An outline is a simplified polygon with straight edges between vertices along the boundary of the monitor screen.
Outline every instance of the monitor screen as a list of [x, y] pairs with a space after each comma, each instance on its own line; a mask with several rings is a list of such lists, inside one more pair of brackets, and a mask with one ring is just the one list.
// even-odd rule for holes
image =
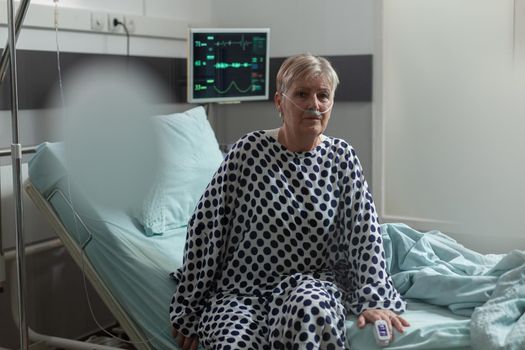
[[188, 102], [192, 103], [211, 102], [231, 102], [268, 99], [269, 73], [269, 29], [213, 29], [191, 28], [189, 32], [188, 79]]

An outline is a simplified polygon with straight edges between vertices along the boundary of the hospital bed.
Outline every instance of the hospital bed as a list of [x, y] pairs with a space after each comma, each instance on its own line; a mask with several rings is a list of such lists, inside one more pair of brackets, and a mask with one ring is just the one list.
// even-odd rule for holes
[[[82, 192], [71, 187], [66, 168], [63, 144], [58, 143], [41, 144], [30, 163], [28, 181], [25, 185], [25, 190], [36, 205], [46, 216], [66, 247], [129, 337], [136, 349], [178, 349], [172, 337], [168, 313], [169, 302], [176, 286], [169, 274], [181, 265], [186, 233], [185, 226], [169, 230], [160, 235], [145, 235], [144, 229], [133, 215], [126, 210], [118, 210], [94, 205], [84, 197]], [[436, 278], [436, 270], [446, 277], [447, 269], [459, 277], [479, 275], [485, 277], [487, 271], [492, 271], [505, 256], [482, 256], [456, 245], [454, 241], [439, 233], [422, 234], [403, 225], [383, 225], [387, 260], [395, 282], [408, 299], [408, 309], [404, 316], [411, 324], [404, 334], [397, 334], [389, 349], [478, 349], [471, 338], [471, 324], [474, 307], [483, 305], [486, 300], [465, 301], [460, 290], [447, 286], [447, 279]], [[352, 349], [380, 349], [375, 344], [371, 326], [359, 331], [356, 325], [356, 318], [351, 316], [347, 322], [347, 333]], [[488, 287], [480, 291], [478, 295], [490, 295]], [[457, 280], [452, 279], [450, 286], [457, 285]], [[443, 264], [435, 265], [440, 258]], [[196, 139], [200, 135], [190, 135]]]

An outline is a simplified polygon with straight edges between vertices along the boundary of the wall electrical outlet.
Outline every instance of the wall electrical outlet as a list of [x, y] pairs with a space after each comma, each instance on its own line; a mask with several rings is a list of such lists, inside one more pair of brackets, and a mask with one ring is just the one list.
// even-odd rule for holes
[[107, 15], [104, 13], [96, 12], [92, 12], [91, 15], [91, 29], [94, 31], [104, 31], [106, 30], [107, 20]]
[[136, 22], [134, 18], [124, 16], [124, 23], [125, 23], [128, 30], [130, 34], [131, 34], [135, 33], [136, 29]]
[[119, 21], [120, 22], [124, 23], [124, 17], [123, 15], [113, 14], [109, 13], [107, 19], [108, 17], [108, 26], [109, 32], [114, 33], [124, 33], [124, 29], [123, 29], [122, 25], [115, 25], [115, 19]]

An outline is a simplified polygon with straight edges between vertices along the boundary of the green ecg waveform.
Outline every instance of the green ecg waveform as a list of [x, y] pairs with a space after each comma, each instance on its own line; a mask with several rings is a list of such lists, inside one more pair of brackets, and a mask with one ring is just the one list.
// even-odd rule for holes
[[[216, 43], [213, 44], [218, 47], [225, 46], [239, 45], [244, 50], [246, 50], [247, 46], [253, 45], [251, 44], [253, 43], [244, 39], [244, 34], [242, 34], [240, 40], [238, 41], [227, 40], [214, 42]], [[215, 39], [212, 36], [211, 40]], [[210, 38], [207, 39], [210, 40]]]
[[218, 62], [213, 66], [217, 69], [237, 68], [247, 68], [252, 66], [252, 64], [247, 62], [243, 63], [235, 62], [230, 63], [222, 62]]
[[235, 87], [237, 90], [238, 91], [242, 93], [245, 93], [251, 90], [253, 86], [249, 85], [247, 89], [242, 89], [237, 85], [235, 81], [232, 81], [228, 87], [224, 90], [222, 90], [218, 89], [215, 85], [213, 87], [216, 92], [220, 94], [224, 94], [228, 92], [232, 87]]

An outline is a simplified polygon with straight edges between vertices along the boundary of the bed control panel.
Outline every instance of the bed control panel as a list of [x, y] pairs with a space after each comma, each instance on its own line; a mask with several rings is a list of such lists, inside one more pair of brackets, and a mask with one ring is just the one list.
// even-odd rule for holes
[[385, 347], [389, 345], [391, 337], [391, 333], [385, 320], [378, 320], [374, 322], [374, 337], [377, 345], [381, 347]]

